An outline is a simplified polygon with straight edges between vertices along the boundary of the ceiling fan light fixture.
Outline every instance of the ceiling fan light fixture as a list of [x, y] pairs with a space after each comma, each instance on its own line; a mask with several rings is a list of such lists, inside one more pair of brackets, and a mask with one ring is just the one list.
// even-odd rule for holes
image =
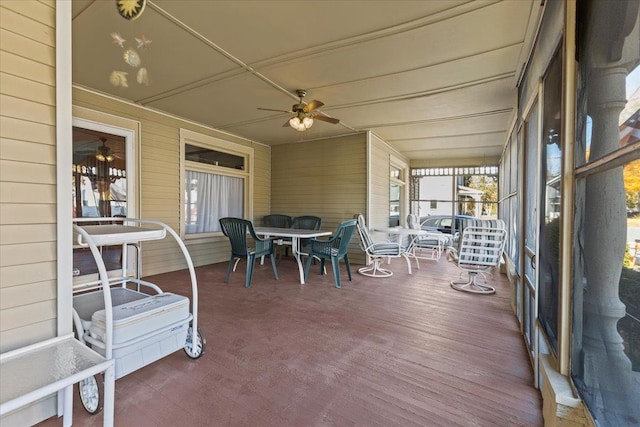
[[305, 117], [302, 121], [302, 123], [306, 129], [310, 128], [313, 124], [313, 119], [310, 117]]
[[293, 128], [298, 131], [304, 131], [309, 128], [313, 125], [313, 119], [309, 117], [305, 117], [301, 118], [298, 116], [294, 116], [296, 117], [292, 117], [289, 121], [289, 125]]
[[105, 162], [111, 162], [114, 160], [114, 156], [111, 153], [111, 151], [108, 146], [107, 148], [105, 145], [98, 147], [95, 157], [98, 161]]
[[290, 126], [296, 130], [298, 131], [302, 131], [306, 130], [306, 128], [303, 122], [304, 121], [301, 121], [299, 117], [295, 116], [296, 117], [292, 117], [289, 121]]

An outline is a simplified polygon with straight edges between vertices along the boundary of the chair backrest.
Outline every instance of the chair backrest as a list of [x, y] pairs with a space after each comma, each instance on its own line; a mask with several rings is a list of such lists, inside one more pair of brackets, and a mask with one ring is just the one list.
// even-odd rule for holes
[[247, 243], [247, 232], [249, 231], [251, 235], [255, 235], [251, 221], [239, 218], [227, 217], [221, 218], [219, 220], [223, 234], [229, 238], [231, 246], [232, 254], [244, 257], [248, 254], [250, 250]]
[[344, 256], [348, 251], [351, 240], [357, 226], [357, 220], [353, 219], [342, 222], [338, 227], [334, 235], [335, 242], [333, 247], [338, 249], [338, 257]]
[[322, 219], [319, 217], [306, 215], [308, 216], [298, 216], [293, 219], [291, 226], [291, 228], [297, 229], [316, 230], [320, 230]]
[[461, 264], [481, 266], [499, 266], [506, 241], [506, 233], [504, 221], [500, 220], [478, 220], [471, 220], [466, 226], [462, 233], [459, 244], [457, 264]]
[[408, 214], [407, 219], [407, 224], [408, 228], [414, 229], [417, 230], [421, 229], [419, 218], [417, 214]]
[[290, 228], [292, 224], [292, 219], [290, 216], [282, 214], [271, 214], [263, 217], [263, 226], [268, 227], [286, 228]]
[[373, 243], [363, 215], [358, 213], [356, 217], [357, 219], [357, 227], [360, 238], [361, 249], [365, 252], [368, 252], [368, 249], [372, 247]]

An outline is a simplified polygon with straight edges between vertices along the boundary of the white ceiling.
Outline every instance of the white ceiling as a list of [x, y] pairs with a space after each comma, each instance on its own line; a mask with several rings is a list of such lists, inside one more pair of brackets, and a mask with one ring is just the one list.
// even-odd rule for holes
[[[73, 83], [217, 128], [248, 139], [271, 145], [316, 139], [370, 130], [411, 159], [495, 158], [500, 155], [516, 105], [516, 85], [530, 49], [540, 16], [540, 0], [328, 1], [225, 1], [149, 0], [141, 17], [129, 22], [117, 13], [115, 1], [74, 0], [73, 5]], [[256, 107], [288, 110], [298, 101], [294, 91], [299, 88], [309, 91], [305, 101], [316, 99], [323, 101], [322, 113], [340, 119], [339, 125], [318, 121], [304, 133], [283, 125], [290, 115], [260, 110]], [[137, 51], [149, 77], [149, 85], [136, 83], [137, 69], [125, 63], [122, 55], [129, 47]], [[128, 87], [112, 86], [109, 76], [113, 70], [127, 72]], [[143, 35], [151, 41], [148, 49], [139, 49], [135, 40]], [[110, 34], [117, 31], [125, 40], [123, 48], [114, 43]]]

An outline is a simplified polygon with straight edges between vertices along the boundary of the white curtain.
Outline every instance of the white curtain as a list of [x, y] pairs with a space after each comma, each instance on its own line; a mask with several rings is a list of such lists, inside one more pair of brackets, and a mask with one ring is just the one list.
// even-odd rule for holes
[[[188, 215], [185, 233], [203, 233], [220, 231], [219, 219], [227, 216], [243, 218], [244, 182], [243, 178], [225, 176], [193, 171], [185, 171], [186, 179], [186, 191], [192, 193], [186, 195], [186, 201], [195, 202], [196, 214], [196, 220], [191, 223]], [[187, 215], [189, 210], [187, 206]]]

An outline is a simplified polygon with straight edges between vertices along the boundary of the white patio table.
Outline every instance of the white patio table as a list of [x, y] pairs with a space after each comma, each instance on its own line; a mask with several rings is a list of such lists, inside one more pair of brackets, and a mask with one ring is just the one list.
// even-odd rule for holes
[[[429, 236], [443, 240], [443, 249], [448, 241], [449, 237], [442, 233], [405, 227], [380, 227], [378, 228], [374, 228], [373, 231], [384, 233], [397, 236], [398, 240], [402, 244], [406, 236], [410, 239], [405, 246], [407, 255], [415, 259], [417, 268], [419, 269], [419, 258], [426, 259], [425, 257], [419, 256], [415, 253], [415, 241], [420, 236]], [[443, 250], [437, 249], [437, 257], [428, 258], [438, 260]]]
[[300, 277], [300, 283], [304, 285], [304, 268], [301, 257], [300, 246], [300, 239], [320, 237], [321, 236], [328, 236], [333, 233], [329, 231], [313, 230], [271, 227], [255, 227], [256, 234], [267, 237], [274, 237], [291, 238], [292, 244], [292, 252], [298, 265]]

